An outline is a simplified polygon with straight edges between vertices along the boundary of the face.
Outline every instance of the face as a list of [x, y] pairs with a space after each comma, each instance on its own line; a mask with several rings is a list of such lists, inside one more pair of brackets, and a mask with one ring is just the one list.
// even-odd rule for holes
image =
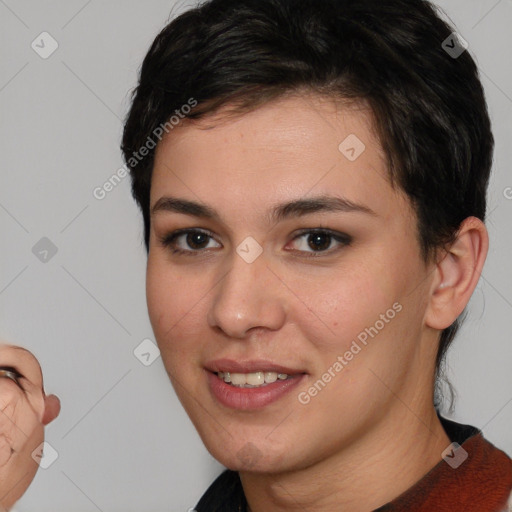
[[[373, 130], [370, 113], [362, 107], [342, 106], [317, 95], [282, 98], [236, 118], [217, 117], [176, 128], [157, 147], [151, 187], [151, 228], [147, 275], [147, 299], [151, 323], [169, 376], [178, 396], [210, 453], [227, 467], [238, 471], [277, 472], [301, 468], [344, 450], [386, 421], [399, 421], [404, 409], [391, 390], [400, 390], [402, 401], [418, 399], [422, 385], [430, 397], [435, 352], [427, 346], [424, 322], [429, 284], [429, 270], [421, 258], [416, 235], [416, 218], [406, 197], [389, 184], [385, 157]], [[216, 372], [230, 373], [221, 380]]]

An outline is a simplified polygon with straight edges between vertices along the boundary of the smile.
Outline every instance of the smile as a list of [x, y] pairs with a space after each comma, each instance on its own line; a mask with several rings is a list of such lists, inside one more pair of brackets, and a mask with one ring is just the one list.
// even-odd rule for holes
[[[241, 373], [219, 372], [206, 371], [207, 377], [207, 384], [212, 397], [217, 403], [230, 409], [250, 411], [261, 409], [283, 399], [304, 382], [308, 375], [304, 373], [290, 375], [282, 373], [260, 371], [262, 372]], [[259, 384], [251, 384], [251, 382], [259, 382]]]
[[258, 371], [260, 372], [243, 373], [217, 372], [218, 377], [226, 383], [233, 385], [231, 386], [248, 388], [261, 387], [275, 382], [279, 380], [285, 380], [292, 377], [284, 373], [280, 373], [269, 371]]

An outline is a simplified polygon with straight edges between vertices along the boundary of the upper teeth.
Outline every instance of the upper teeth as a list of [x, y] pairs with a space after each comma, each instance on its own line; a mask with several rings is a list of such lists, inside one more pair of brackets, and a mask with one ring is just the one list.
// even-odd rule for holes
[[264, 372], [242, 373], [218, 372], [218, 377], [228, 383], [237, 386], [242, 386], [246, 385], [253, 386], [258, 386], [263, 384], [276, 382], [278, 379], [283, 380], [287, 379], [289, 377], [287, 374], [274, 372]]

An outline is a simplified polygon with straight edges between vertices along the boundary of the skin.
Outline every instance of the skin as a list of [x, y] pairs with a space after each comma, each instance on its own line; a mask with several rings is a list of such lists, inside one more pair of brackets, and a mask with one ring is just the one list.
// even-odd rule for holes
[[20, 385], [8, 378], [0, 378], [0, 511], [9, 510], [22, 495], [31, 483], [38, 469], [38, 464], [32, 457], [32, 453], [44, 440], [44, 427], [56, 418], [60, 411], [60, 400], [54, 395], [45, 395], [41, 370], [38, 360], [28, 350], [0, 342], [0, 367], [14, 367], [22, 376], [19, 381]]
[[[416, 217], [406, 196], [388, 182], [386, 162], [368, 111], [361, 105], [343, 105], [312, 93], [285, 97], [240, 116], [226, 118], [226, 111], [194, 124], [185, 122], [166, 136], [157, 148], [151, 186], [150, 209], [165, 195], [208, 204], [220, 214], [217, 220], [158, 210], [152, 216], [147, 272], [147, 297], [150, 320], [168, 373], [180, 400], [210, 453], [225, 466], [239, 472], [251, 511], [371, 511], [398, 497], [435, 466], [450, 443], [433, 408], [434, 367], [439, 335], [463, 311], [477, 283], [488, 249], [487, 231], [481, 221], [472, 217], [465, 220], [454, 245], [428, 264], [422, 259], [416, 233]], [[252, 411], [237, 411], [219, 404], [209, 391], [205, 363], [223, 357], [239, 360], [266, 359], [307, 372], [304, 385], [264, 408]], [[271, 223], [265, 213], [276, 204], [323, 194], [342, 197], [372, 209], [374, 214], [355, 212], [319, 212]], [[366, 328], [374, 325], [395, 302], [403, 308], [306, 406], [299, 402], [297, 393], [308, 390]], [[189, 245], [186, 235], [175, 240], [175, 247], [199, 254], [176, 255], [160, 239], [183, 227], [212, 232], [199, 246]], [[316, 250], [307, 234], [296, 239], [299, 230], [325, 228], [352, 236], [349, 246], [324, 237], [321, 251]], [[367, 149], [352, 163], [337, 148], [349, 134], [356, 134]], [[238, 245], [250, 235], [263, 247], [263, 253], [250, 265], [235, 252]]]

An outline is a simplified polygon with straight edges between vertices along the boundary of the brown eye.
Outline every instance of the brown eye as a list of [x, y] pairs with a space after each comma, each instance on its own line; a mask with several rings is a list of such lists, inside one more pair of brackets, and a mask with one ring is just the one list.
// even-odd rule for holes
[[193, 249], [203, 249], [206, 241], [206, 245], [209, 237], [204, 233], [200, 232], [193, 232], [187, 234], [185, 238], [186, 244]]
[[308, 236], [308, 245], [314, 250], [325, 250], [329, 248], [331, 244], [332, 240], [332, 236], [324, 233], [316, 233]]
[[214, 241], [213, 237], [208, 233], [203, 231], [192, 229], [182, 229], [163, 237], [160, 241], [164, 247], [169, 247], [173, 253], [177, 254], [196, 255], [204, 251], [204, 249], [208, 249], [209, 242]]
[[[352, 241], [351, 237], [342, 233], [333, 232], [329, 230], [320, 229], [303, 231], [294, 238], [294, 242], [300, 239], [304, 240], [299, 245], [299, 252], [311, 253], [310, 256], [315, 256], [315, 252], [321, 255], [325, 253], [329, 254], [349, 245]], [[333, 240], [339, 246], [337, 247], [331, 248]]]

